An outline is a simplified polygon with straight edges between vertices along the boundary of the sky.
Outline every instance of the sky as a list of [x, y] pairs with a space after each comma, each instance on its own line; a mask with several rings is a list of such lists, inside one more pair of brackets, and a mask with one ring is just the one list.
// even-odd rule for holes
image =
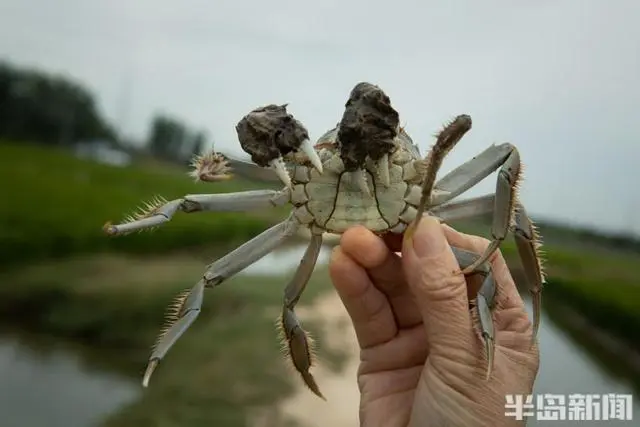
[[[0, 58], [74, 76], [93, 90], [103, 113], [128, 136], [144, 139], [153, 114], [166, 111], [207, 132], [219, 151], [243, 157], [235, 131], [236, 123], [253, 108], [270, 103], [289, 103], [288, 110], [306, 126], [314, 139], [339, 122], [349, 92], [360, 80], [377, 84], [387, 93], [412, 137], [426, 153], [442, 124], [459, 114], [471, 114], [474, 127], [444, 161], [442, 175], [494, 143], [509, 142], [517, 146], [526, 169], [520, 197], [531, 215], [607, 230], [640, 234], [640, 88], [640, 4], [637, 0], [443, 1], [325, 0], [321, 1], [197, 0], [58, 0], [52, 3], [32, 0], [0, 0]], [[472, 197], [494, 191], [494, 174], [467, 194]]]

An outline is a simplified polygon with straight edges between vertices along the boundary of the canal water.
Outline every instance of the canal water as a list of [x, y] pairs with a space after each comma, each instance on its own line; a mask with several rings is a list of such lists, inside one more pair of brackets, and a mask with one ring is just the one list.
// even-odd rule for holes
[[[137, 398], [141, 390], [138, 379], [124, 377], [86, 367], [74, 349], [62, 346], [38, 345], [35, 349], [32, 341], [9, 335], [0, 335], [0, 427], [85, 427], [96, 426], [109, 414]], [[563, 331], [544, 314], [539, 335], [542, 355], [541, 367], [534, 392], [565, 395], [577, 393], [601, 395], [606, 393], [633, 394], [630, 385], [608, 374]], [[282, 247], [242, 273], [247, 274], [280, 274], [283, 270], [295, 268], [299, 262], [306, 246]], [[582, 421], [543, 421], [531, 419], [527, 426], [548, 426], [581, 425], [596, 427], [605, 426], [640, 426], [640, 402], [635, 395], [632, 410], [633, 422], [611, 421]], [[320, 263], [328, 263], [330, 248], [321, 251]]]

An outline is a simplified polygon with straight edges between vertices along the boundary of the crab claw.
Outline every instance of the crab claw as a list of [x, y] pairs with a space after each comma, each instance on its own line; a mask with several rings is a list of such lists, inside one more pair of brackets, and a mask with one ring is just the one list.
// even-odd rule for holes
[[300, 150], [308, 157], [310, 161], [320, 174], [322, 174], [323, 170], [322, 162], [309, 139], [307, 139], [302, 142], [300, 146]]
[[291, 188], [292, 184], [290, 176], [285, 166], [283, 159], [280, 156], [269, 163], [269, 167], [274, 170], [279, 179], [284, 183], [287, 188]]
[[390, 99], [378, 86], [365, 82], [361, 82], [356, 85], [351, 92], [348, 100], [345, 105], [345, 110], [339, 125], [337, 138], [340, 144], [340, 155], [347, 171], [353, 171], [364, 166], [367, 159], [381, 159], [384, 154], [389, 154], [393, 151], [399, 126], [399, 114], [391, 105]]

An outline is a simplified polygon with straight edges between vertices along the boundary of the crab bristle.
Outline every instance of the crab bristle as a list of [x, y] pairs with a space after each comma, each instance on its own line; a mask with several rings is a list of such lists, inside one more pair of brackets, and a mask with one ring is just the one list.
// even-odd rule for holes
[[512, 191], [512, 195], [509, 206], [509, 212], [515, 213], [511, 215], [509, 226], [511, 230], [515, 226], [516, 218], [515, 211], [515, 207], [519, 201], [519, 197], [521, 185], [524, 175], [524, 167], [521, 163], [517, 172], [511, 185]]
[[533, 243], [533, 247], [538, 263], [538, 267], [541, 280], [543, 284], [546, 282], [544, 269], [545, 265], [545, 252], [543, 248], [542, 249], [543, 243], [542, 238], [538, 230], [538, 228], [530, 218], [532, 238]]
[[[169, 202], [161, 196], [155, 195], [151, 200], [143, 202], [136, 210], [125, 216], [121, 223], [122, 224], [127, 224], [143, 219], [151, 217], [157, 214], [157, 210]], [[158, 228], [156, 227], [149, 227], [144, 229], [138, 230], [138, 232], [147, 231], [152, 231]], [[112, 226], [109, 222], [107, 226]], [[125, 234], [130, 234], [128, 233], [122, 233]]]
[[156, 340], [153, 346], [154, 351], [159, 344], [173, 325], [181, 316], [184, 305], [186, 300], [189, 295], [190, 290], [185, 290], [177, 295], [174, 299], [172, 303], [168, 306], [165, 312], [164, 324], [160, 331]]
[[[282, 316], [279, 316], [276, 320], [276, 328], [278, 331], [278, 335], [281, 346], [281, 351], [287, 361], [286, 365], [291, 372], [295, 372], [302, 377], [304, 383], [314, 394], [326, 401], [326, 399], [320, 390], [316, 381], [312, 374], [307, 370], [300, 371], [296, 367], [292, 358], [289, 341], [284, 330], [284, 324]], [[313, 368], [316, 364], [316, 352], [315, 341], [309, 333], [303, 330], [302, 332], [305, 336], [307, 352], [307, 356], [309, 360], [309, 368]]]
[[214, 151], [212, 151], [206, 154], [196, 156], [192, 159], [191, 164], [192, 169], [188, 174], [197, 181], [210, 182], [224, 180], [231, 178], [230, 173], [231, 169], [227, 160], [223, 155]]
[[[295, 368], [290, 351], [289, 342], [284, 329], [284, 323], [281, 315], [275, 321], [278, 340], [280, 344], [280, 350], [285, 358], [289, 363], [286, 364], [292, 369], [299, 373]], [[308, 355], [310, 363], [310, 367], [314, 367], [317, 361], [316, 342], [312, 335], [307, 331], [303, 329], [307, 344]]]
[[160, 196], [154, 196], [151, 200], [143, 202], [135, 211], [125, 217], [124, 224], [129, 223], [138, 220], [150, 217], [156, 214], [158, 209], [167, 203], [167, 200]]

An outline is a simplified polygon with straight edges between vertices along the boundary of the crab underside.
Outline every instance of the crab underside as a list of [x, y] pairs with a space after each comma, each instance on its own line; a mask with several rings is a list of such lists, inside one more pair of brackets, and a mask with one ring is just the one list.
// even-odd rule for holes
[[[243, 166], [270, 169], [284, 184], [282, 191], [264, 190], [229, 193], [187, 195], [180, 199], [169, 201], [157, 199], [119, 225], [106, 224], [104, 230], [112, 236], [155, 227], [169, 221], [175, 213], [247, 211], [289, 204], [294, 208], [289, 217], [206, 267], [205, 273], [195, 286], [177, 298], [168, 326], [160, 335], [151, 355], [142, 385], [147, 386], [152, 372], [177, 340], [195, 320], [200, 311], [205, 288], [213, 288], [263, 257], [304, 227], [311, 231], [311, 239], [301, 262], [284, 291], [283, 307], [279, 323], [288, 355], [307, 386], [318, 396], [323, 397], [310, 371], [313, 357], [308, 337], [293, 311], [314, 269], [325, 232], [340, 234], [355, 225], [362, 225], [376, 233], [402, 233], [425, 214], [435, 216], [442, 222], [492, 214], [492, 240], [485, 252], [479, 255], [456, 247], [452, 249], [464, 274], [481, 274], [483, 281], [473, 305], [479, 320], [479, 337], [484, 341], [487, 363], [487, 379], [491, 375], [494, 351], [494, 332], [492, 316], [496, 286], [488, 260], [511, 230], [514, 237], [533, 299], [534, 314], [532, 343], [538, 331], [544, 277], [541, 262], [539, 237], [516, 193], [521, 179], [521, 165], [518, 150], [511, 144], [492, 145], [436, 182], [436, 176], [445, 156], [471, 127], [471, 117], [461, 114], [442, 129], [427, 156], [422, 158], [417, 147], [399, 123], [398, 113], [393, 109], [387, 96], [380, 88], [368, 83], [359, 83], [351, 91], [341, 122], [312, 145], [305, 127], [286, 111], [286, 105], [269, 105], [252, 110], [235, 126], [242, 149], [251, 155], [252, 163]], [[215, 182], [231, 178], [228, 160], [220, 154], [214, 152], [194, 159], [192, 176], [201, 181]], [[458, 201], [452, 200], [497, 170], [498, 175], [494, 194]]]

